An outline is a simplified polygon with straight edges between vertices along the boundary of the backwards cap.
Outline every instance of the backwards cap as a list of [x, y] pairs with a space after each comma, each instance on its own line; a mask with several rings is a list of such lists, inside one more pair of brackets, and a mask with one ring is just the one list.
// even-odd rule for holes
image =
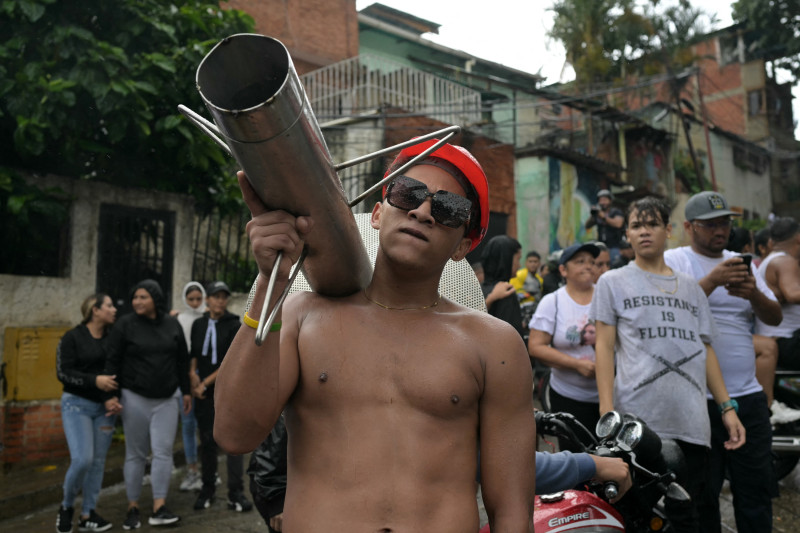
[[[486, 235], [489, 221], [489, 201], [488, 180], [481, 166], [471, 153], [463, 147], [445, 143], [440, 148], [428, 155], [449, 162], [461, 171], [472, 187], [477, 197], [480, 216], [479, 224], [466, 235], [472, 240], [470, 251], [474, 250]], [[420, 154], [440, 140], [432, 139], [407, 148], [399, 153], [384, 176], [388, 175], [391, 170], [398, 167], [397, 162], [403, 160], [407, 161]]]

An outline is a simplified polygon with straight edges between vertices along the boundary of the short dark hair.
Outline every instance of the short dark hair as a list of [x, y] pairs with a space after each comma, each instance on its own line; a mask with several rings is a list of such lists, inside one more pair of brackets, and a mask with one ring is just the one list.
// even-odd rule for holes
[[756, 253], [760, 253], [759, 247], [766, 247], [770, 238], [770, 228], [764, 228], [755, 233], [753, 239]]
[[532, 257], [536, 257], [536, 258], [541, 260], [541, 256], [538, 252], [534, 251], [531, 251], [526, 254], [526, 259]]
[[732, 227], [728, 242], [726, 249], [734, 252], [741, 253], [746, 245], [751, 244], [752, 239], [750, 231], [748, 229], [740, 227]]
[[671, 208], [664, 199], [653, 196], [647, 196], [631, 203], [626, 211], [625, 218], [626, 227], [629, 223], [631, 214], [636, 210], [639, 214], [639, 219], [643, 219], [647, 221], [660, 219], [666, 227], [669, 222]]
[[774, 242], [783, 242], [795, 236], [800, 230], [800, 224], [792, 217], [781, 217], [773, 223], [770, 229], [770, 236]]

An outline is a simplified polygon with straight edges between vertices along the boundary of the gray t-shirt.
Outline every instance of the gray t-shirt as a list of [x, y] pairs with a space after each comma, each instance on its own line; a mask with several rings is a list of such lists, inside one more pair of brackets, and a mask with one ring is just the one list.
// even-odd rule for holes
[[634, 414], [644, 420], [659, 436], [710, 447], [710, 428], [706, 400], [706, 351], [704, 343], [710, 343], [716, 335], [716, 329], [705, 294], [693, 278], [680, 272], [672, 276], [660, 276], [643, 271], [633, 262], [622, 268], [606, 272], [598, 281], [589, 315], [590, 319], [617, 327], [615, 352], [616, 372], [614, 391], [615, 408], [620, 412]]

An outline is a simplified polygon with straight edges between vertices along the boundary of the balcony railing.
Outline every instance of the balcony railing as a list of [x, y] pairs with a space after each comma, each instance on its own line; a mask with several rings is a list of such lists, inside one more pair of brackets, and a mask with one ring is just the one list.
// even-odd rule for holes
[[410, 112], [430, 117], [445, 123], [465, 126], [479, 122], [481, 118], [481, 100], [478, 92], [428, 73], [376, 56], [363, 55], [335, 63], [305, 74], [301, 78], [315, 114], [321, 122], [364, 113], [385, 106], [402, 108]]

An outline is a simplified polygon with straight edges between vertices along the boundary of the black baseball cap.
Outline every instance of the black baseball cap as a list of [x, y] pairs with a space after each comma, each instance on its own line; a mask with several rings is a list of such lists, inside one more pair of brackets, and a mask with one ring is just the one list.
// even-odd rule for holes
[[573, 258], [575, 254], [581, 251], [586, 251], [590, 253], [594, 259], [600, 255], [600, 248], [594, 244], [590, 243], [576, 243], [564, 249], [559, 260], [559, 264], [563, 265]]
[[208, 285], [206, 291], [208, 296], [212, 296], [219, 292], [226, 292], [230, 297], [231, 293], [229, 288], [225, 282], [221, 281], [214, 281]]

